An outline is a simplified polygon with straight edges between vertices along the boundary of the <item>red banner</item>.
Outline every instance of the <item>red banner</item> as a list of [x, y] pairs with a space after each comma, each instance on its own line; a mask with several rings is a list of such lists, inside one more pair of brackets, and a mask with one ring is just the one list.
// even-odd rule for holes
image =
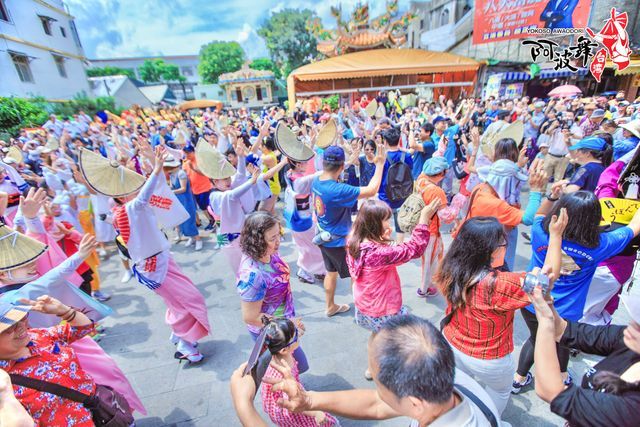
[[[553, 30], [564, 28], [585, 28], [588, 22], [592, 1], [588, 0], [475, 0], [475, 9], [473, 39], [473, 44], [480, 44], [520, 38], [550, 35]], [[533, 29], [545, 29], [535, 33], [528, 33]]]

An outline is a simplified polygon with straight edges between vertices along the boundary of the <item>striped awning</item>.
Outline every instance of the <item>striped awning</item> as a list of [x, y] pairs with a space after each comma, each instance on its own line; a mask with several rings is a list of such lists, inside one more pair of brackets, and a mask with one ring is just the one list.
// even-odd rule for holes
[[[582, 68], [576, 72], [565, 70], [542, 69], [537, 77], [537, 78], [542, 79], [550, 79], [562, 77], [569, 77], [575, 75], [583, 76], [588, 73], [588, 69]], [[526, 72], [503, 72], [502, 75], [502, 81], [528, 81], [532, 79], [530, 73]]]

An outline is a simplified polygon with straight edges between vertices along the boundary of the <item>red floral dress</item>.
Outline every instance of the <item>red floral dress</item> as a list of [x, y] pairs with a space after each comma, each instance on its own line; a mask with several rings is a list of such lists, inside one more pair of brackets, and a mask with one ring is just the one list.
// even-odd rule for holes
[[[83, 337], [93, 330], [93, 324], [82, 327], [72, 327], [67, 324], [46, 328], [30, 329], [28, 333], [31, 339], [27, 346], [32, 354], [28, 357], [16, 360], [0, 360], [0, 368], [11, 374], [17, 374], [58, 384], [68, 387], [89, 395], [94, 393], [96, 386], [94, 380], [81, 368], [77, 357], [69, 344]], [[91, 412], [80, 404], [58, 396], [28, 388], [14, 385], [15, 396], [33, 418], [37, 426], [49, 427], [53, 426], [94, 427]]]

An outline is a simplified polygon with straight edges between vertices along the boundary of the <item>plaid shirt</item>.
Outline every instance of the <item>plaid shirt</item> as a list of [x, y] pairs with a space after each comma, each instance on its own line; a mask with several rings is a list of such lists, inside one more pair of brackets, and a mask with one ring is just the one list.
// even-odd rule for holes
[[[443, 332], [448, 341], [458, 350], [474, 358], [489, 360], [501, 358], [513, 352], [513, 324], [515, 311], [530, 304], [528, 297], [521, 287], [521, 281], [526, 273], [496, 272], [485, 276], [480, 282], [473, 287], [467, 296], [467, 302], [464, 307], [456, 309], [449, 324], [444, 328]], [[452, 308], [450, 304], [445, 311], [448, 315]], [[493, 280], [493, 287], [489, 286]]]

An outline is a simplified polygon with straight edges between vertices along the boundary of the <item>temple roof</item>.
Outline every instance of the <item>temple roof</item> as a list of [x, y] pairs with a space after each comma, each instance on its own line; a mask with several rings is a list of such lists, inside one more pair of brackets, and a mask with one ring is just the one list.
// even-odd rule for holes
[[222, 85], [232, 83], [256, 81], [275, 80], [274, 72], [267, 70], [256, 70], [249, 68], [249, 64], [245, 63], [241, 69], [235, 72], [221, 74], [217, 82]]

